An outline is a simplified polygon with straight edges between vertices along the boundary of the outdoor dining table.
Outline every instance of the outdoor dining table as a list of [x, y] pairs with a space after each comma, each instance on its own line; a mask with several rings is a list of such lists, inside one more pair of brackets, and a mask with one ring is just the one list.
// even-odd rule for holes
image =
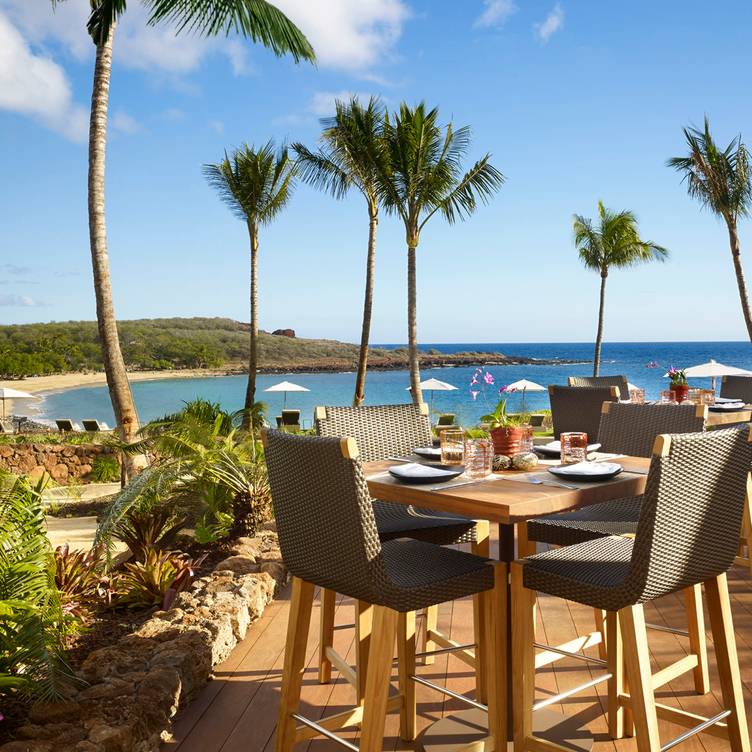
[[706, 426], [713, 427], [724, 426], [749, 422], [752, 420], [752, 406], [746, 405], [744, 410], [738, 410], [723, 412], [719, 412], [709, 411], [706, 421]]
[[[408, 485], [395, 480], [387, 471], [395, 462], [385, 461], [366, 463], [364, 469], [371, 496], [382, 500], [463, 515], [476, 520], [485, 520], [498, 525], [499, 559], [509, 572], [509, 565], [515, 558], [515, 526], [521, 545], [520, 555], [527, 554], [525, 520], [628, 496], [641, 495], [644, 491], [650, 459], [610, 455], [608, 459], [620, 463], [625, 470], [609, 481], [566, 483], [576, 488], [566, 488], [553, 484], [561, 481], [548, 472], [547, 466], [557, 465], [559, 461], [541, 460], [538, 466], [529, 472], [507, 471], [493, 474], [485, 479], [466, 484], [463, 477], [441, 485]], [[460, 750], [479, 752], [488, 748], [482, 743], [486, 735], [486, 716], [481, 710], [472, 709], [452, 714], [432, 724], [420, 737], [425, 752], [456, 752]], [[587, 730], [576, 728], [558, 713], [540, 709], [534, 716], [535, 734], [569, 745], [574, 749], [589, 750], [594, 740]], [[509, 585], [499, 612], [506, 615], [506, 636], [496, 647], [497, 659], [506, 669], [507, 679], [506, 694], [507, 718], [507, 736], [512, 750], [512, 687], [514, 667], [511, 657], [511, 625], [513, 617]]]

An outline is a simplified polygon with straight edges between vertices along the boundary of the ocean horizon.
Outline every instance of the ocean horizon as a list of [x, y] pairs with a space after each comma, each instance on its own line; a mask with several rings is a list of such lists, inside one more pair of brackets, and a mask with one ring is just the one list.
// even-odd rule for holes
[[[421, 370], [421, 378], [436, 378], [456, 386], [456, 391], [427, 393], [423, 396], [436, 412], [454, 412], [465, 426], [474, 423], [495, 404], [500, 386], [525, 378], [546, 387], [550, 384], [565, 384], [569, 375], [592, 375], [593, 343], [421, 343], [421, 350], [433, 349], [446, 354], [466, 351], [495, 352], [544, 360], [561, 359], [577, 363], [488, 366], [495, 384], [474, 400], [469, 389], [474, 367], [454, 366]], [[602, 347], [601, 375], [623, 374], [634, 384], [645, 389], [647, 398], [656, 398], [668, 384], [663, 375], [670, 366], [687, 367], [714, 359], [725, 364], [752, 370], [752, 343], [740, 341], [717, 341], [713, 342], [607, 342]], [[184, 403], [198, 397], [218, 402], [228, 411], [242, 408], [247, 377], [243, 374], [133, 382], [132, 388], [141, 421], [145, 422], [180, 409]], [[263, 392], [266, 388], [283, 380], [289, 380], [310, 390], [287, 394], [287, 407], [301, 409], [306, 424], [310, 424], [315, 405], [351, 404], [355, 378], [354, 372], [325, 373], [262, 374], [258, 376], [257, 397], [267, 405], [267, 413], [271, 423], [283, 407], [283, 394]], [[76, 421], [92, 417], [113, 424], [114, 419], [106, 386], [86, 386], [45, 394], [34, 416], [50, 419], [69, 418]], [[366, 382], [366, 404], [409, 402], [407, 370], [369, 371]], [[526, 409], [548, 408], [548, 395], [545, 391], [525, 394]], [[509, 410], [520, 410], [522, 394], [510, 395]], [[710, 387], [710, 379], [692, 379], [692, 386]], [[390, 343], [373, 346], [394, 349], [405, 344]], [[647, 367], [656, 362], [659, 367]]]

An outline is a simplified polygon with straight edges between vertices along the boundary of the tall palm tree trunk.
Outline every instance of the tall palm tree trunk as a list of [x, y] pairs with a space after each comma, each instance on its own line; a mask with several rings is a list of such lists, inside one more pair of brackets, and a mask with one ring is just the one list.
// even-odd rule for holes
[[417, 244], [408, 244], [408, 253], [407, 285], [408, 291], [408, 353], [410, 385], [413, 404], [422, 404], [423, 400], [420, 382], [420, 374], [417, 339], [417, 295], [416, 272], [416, 254]]
[[368, 352], [372, 314], [375, 266], [376, 237], [378, 221], [378, 210], [377, 206], [370, 206], [369, 211], [369, 230], [364, 301], [361, 338], [353, 404], [356, 408], [363, 403], [365, 395], [365, 384], [368, 361]]
[[[99, 335], [101, 343], [105, 371], [111, 402], [122, 441], [131, 442], [135, 440], [138, 427], [138, 419], [120, 346], [111, 288], [105, 214], [105, 174], [108, 106], [114, 29], [114, 24], [106, 41], [97, 47], [92, 96], [89, 142], [88, 202], [90, 244]], [[136, 458], [126, 458], [126, 464], [130, 464], [130, 470], [135, 469]]]
[[247, 429], [251, 428], [251, 409], [255, 403], [256, 379], [258, 363], [258, 238], [258, 229], [254, 222], [248, 222], [251, 250], [250, 299], [250, 348], [248, 381], [245, 400], [246, 413], [243, 419], [243, 427]]
[[599, 372], [601, 357], [601, 352], [604, 324], [605, 292], [608, 271], [601, 271], [601, 278], [598, 323], [594, 355], [594, 363], [593, 376], [598, 376]]
[[750, 339], [752, 342], [752, 317], [744, 272], [741, 260], [741, 255], [737, 230], [735, 222], [728, 222], [728, 231], [733, 263], [745, 322]]

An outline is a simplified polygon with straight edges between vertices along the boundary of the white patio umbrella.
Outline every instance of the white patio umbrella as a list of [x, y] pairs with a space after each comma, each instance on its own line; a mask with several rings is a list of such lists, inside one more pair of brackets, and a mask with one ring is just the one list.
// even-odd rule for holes
[[[446, 382], [444, 382], [435, 378], [430, 378], [420, 382], [420, 384], [422, 391], [427, 391], [431, 392], [430, 403], [430, 409], [433, 410], [433, 391], [450, 391], [457, 390], [457, 387]], [[406, 390], [411, 392], [411, 388], [409, 385]]]
[[752, 371], [747, 370], [736, 367], [723, 364], [711, 359], [709, 362], [690, 367], [685, 369], [685, 375], [689, 378], [711, 378], [712, 388], [716, 390], [716, 378], [728, 375], [752, 376]]
[[527, 391], [536, 392], [546, 391], [546, 388], [536, 383], [526, 379], [522, 379], [507, 385], [507, 389], [513, 389], [516, 391], [521, 391], [522, 395], [520, 411], [525, 414], [525, 397]]
[[266, 392], [281, 392], [284, 394], [283, 401], [283, 410], [286, 406], [287, 392], [309, 392], [310, 390], [300, 385], [298, 385], [288, 381], [283, 381], [264, 390]]
[[40, 399], [37, 395], [32, 394], [11, 388], [5, 387], [0, 387], [0, 399], [2, 402], [2, 412], [3, 420], [5, 417], [5, 400], [8, 399], [14, 400], [29, 399]]

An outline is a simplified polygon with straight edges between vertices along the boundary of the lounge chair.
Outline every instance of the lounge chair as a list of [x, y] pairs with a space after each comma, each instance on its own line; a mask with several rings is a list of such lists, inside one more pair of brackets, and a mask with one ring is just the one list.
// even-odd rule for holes
[[85, 431], [93, 433], [99, 432], [110, 431], [109, 426], [104, 422], [100, 422], [95, 419], [83, 419], [82, 424]]
[[11, 421], [7, 420], [0, 420], [0, 434], [14, 434], [14, 429]]
[[752, 377], [748, 376], [734, 376], [728, 375], [722, 377], [720, 392], [720, 396], [726, 398], [739, 399], [748, 404], [752, 404]]
[[594, 377], [578, 376], [572, 376], [568, 377], [568, 385], [574, 387], [602, 387], [615, 386], [619, 388], [619, 398], [623, 400], [628, 400], [630, 396], [627, 377], [622, 375], [613, 375], [611, 376], [598, 376]]
[[294, 409], [282, 410], [280, 427], [285, 430], [299, 431], [301, 429], [300, 418], [300, 410]]
[[68, 419], [56, 419], [55, 422], [59, 431], [62, 433], [70, 432], [74, 432], [77, 430], [72, 420]]

